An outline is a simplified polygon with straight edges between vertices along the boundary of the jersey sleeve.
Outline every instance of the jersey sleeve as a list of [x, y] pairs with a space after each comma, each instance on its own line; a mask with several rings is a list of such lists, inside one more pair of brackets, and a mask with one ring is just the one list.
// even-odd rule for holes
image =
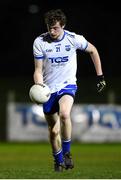
[[40, 38], [36, 38], [34, 41], [33, 46], [33, 51], [34, 59], [39, 60], [41, 60], [45, 58], [44, 54], [43, 53], [41, 43], [39, 39]]
[[76, 34], [75, 36], [75, 40], [76, 48], [77, 49], [85, 50], [86, 49], [88, 45], [88, 41], [83, 37], [85, 36], [79, 35]]

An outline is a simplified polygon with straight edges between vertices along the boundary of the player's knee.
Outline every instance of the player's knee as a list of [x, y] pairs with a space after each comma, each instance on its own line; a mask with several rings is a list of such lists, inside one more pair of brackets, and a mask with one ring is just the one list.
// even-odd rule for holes
[[59, 134], [59, 130], [55, 129], [51, 129], [50, 131], [50, 135], [51, 139], [53, 139]]
[[64, 121], [68, 120], [70, 118], [70, 114], [68, 112], [64, 111], [59, 113], [60, 117], [61, 120]]

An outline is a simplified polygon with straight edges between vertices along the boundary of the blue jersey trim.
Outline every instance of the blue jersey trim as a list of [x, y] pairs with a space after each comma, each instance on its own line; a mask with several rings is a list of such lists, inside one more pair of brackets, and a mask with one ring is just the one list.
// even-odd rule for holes
[[65, 30], [64, 33], [63, 37], [59, 40], [58, 39], [54, 40], [52, 39], [53, 42], [59, 42], [63, 40], [65, 36], [66, 32], [65, 34]]
[[73, 32], [73, 35], [72, 32], [67, 32], [67, 31], [64, 33], [72, 38], [76, 37], [75, 36]]
[[76, 90], [77, 89], [77, 85], [75, 84], [70, 84], [66, 86], [62, 89], [72, 89]]
[[88, 42], [87, 42], [85, 47], [84, 49], [85, 51], [88, 46]]
[[40, 59], [44, 59], [46, 57], [44, 56], [34, 56], [35, 59], [39, 60]]

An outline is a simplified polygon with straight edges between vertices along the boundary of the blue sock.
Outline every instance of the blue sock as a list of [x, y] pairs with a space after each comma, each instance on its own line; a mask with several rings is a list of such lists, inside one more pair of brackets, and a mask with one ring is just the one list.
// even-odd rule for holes
[[63, 140], [62, 144], [63, 154], [63, 155], [68, 152], [70, 152], [71, 140]]
[[63, 156], [62, 149], [57, 152], [54, 152], [53, 155], [56, 163], [58, 163], [58, 164], [63, 162]]

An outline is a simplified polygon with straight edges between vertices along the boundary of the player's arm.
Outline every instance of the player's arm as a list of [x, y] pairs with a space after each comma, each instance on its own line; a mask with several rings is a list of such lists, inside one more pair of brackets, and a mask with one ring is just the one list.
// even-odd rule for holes
[[93, 45], [89, 42], [88, 41], [88, 45], [85, 51], [89, 53], [94, 64], [97, 76], [97, 91], [99, 92], [103, 91], [106, 85], [106, 82], [105, 82], [103, 73], [101, 63], [100, 57], [98, 52], [95, 46]]
[[85, 51], [89, 53], [94, 64], [97, 75], [98, 77], [98, 75], [102, 75], [103, 74], [101, 65], [101, 61], [99, 55], [99, 54], [95, 46], [88, 42], [88, 45]]
[[41, 40], [38, 36], [34, 41], [33, 46], [34, 63], [34, 69], [35, 67], [33, 77], [35, 85], [36, 84], [44, 85], [43, 84], [43, 73], [42, 68], [43, 70], [43, 65], [44, 55], [42, 49], [42, 41], [43, 43], [42, 38]]
[[34, 62], [34, 66], [35, 68], [33, 76], [34, 80], [34, 83], [37, 84], [43, 84], [43, 74], [42, 70], [43, 64], [43, 60], [36, 60], [35, 58]]

